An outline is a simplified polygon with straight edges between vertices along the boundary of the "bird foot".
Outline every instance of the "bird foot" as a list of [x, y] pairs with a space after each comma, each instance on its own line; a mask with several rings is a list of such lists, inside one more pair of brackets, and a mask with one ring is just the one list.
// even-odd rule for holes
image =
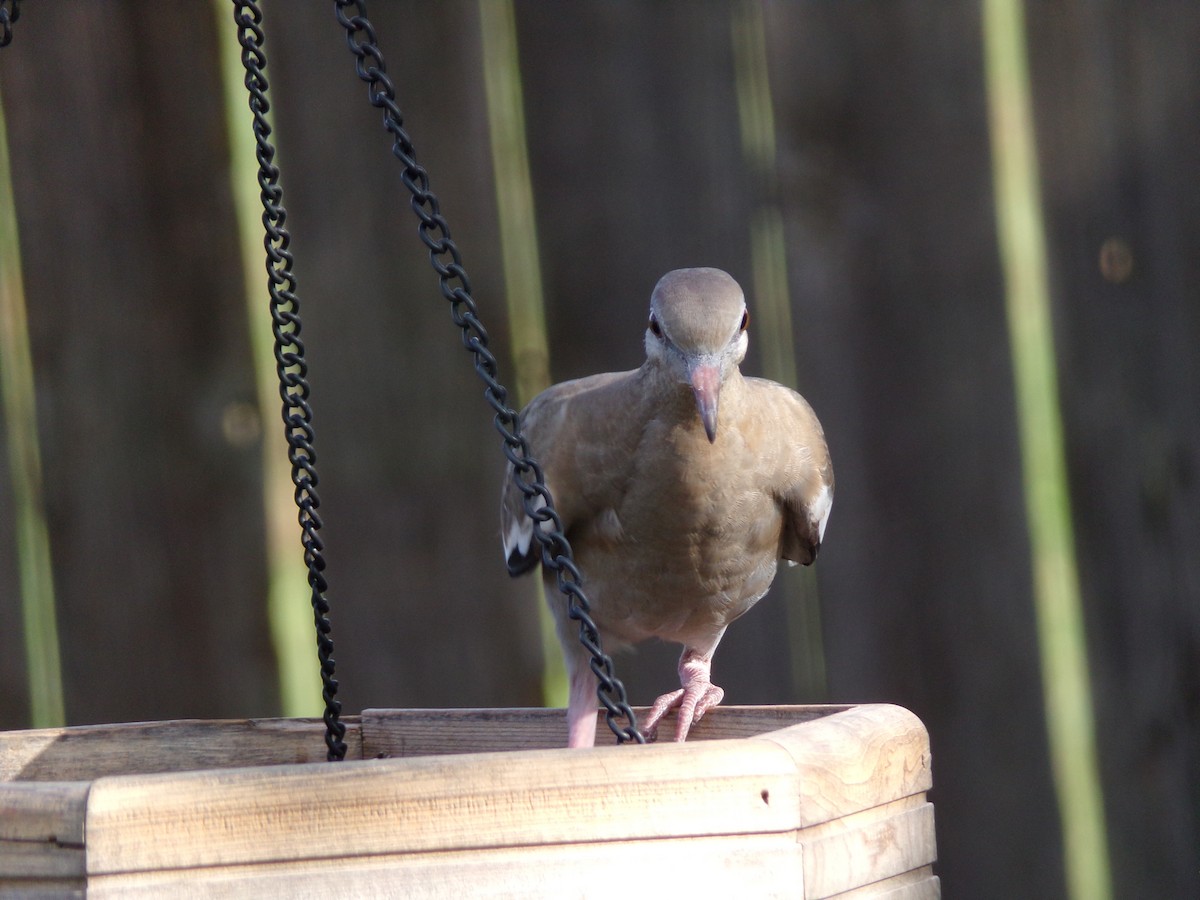
[[642, 727], [642, 731], [650, 741], [656, 740], [658, 725], [665, 714], [672, 709], [677, 709], [675, 742], [684, 742], [692, 725], [700, 720], [706, 712], [720, 703], [724, 695], [723, 689], [707, 681], [693, 680], [684, 688], [660, 696], [653, 705]]

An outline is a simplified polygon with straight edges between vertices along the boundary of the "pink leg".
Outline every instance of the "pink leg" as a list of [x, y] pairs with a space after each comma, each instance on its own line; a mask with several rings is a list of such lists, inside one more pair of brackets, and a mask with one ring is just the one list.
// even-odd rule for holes
[[597, 679], [588, 665], [577, 662], [570, 674], [568, 720], [568, 747], [573, 748], [594, 746], [597, 720]]
[[692, 725], [701, 719], [705, 712], [719, 704], [725, 694], [721, 688], [711, 683], [711, 652], [704, 654], [686, 647], [678, 668], [682, 689], [658, 697], [641, 728], [652, 740], [656, 734], [658, 725], [665, 713], [678, 708], [675, 741], [680, 742], [685, 740]]

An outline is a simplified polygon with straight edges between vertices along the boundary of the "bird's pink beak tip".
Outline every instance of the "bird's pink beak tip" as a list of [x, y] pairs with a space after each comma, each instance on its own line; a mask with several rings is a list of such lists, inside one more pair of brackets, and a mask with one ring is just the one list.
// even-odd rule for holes
[[715, 364], [698, 364], [690, 370], [690, 381], [695, 397], [698, 410], [707, 436], [710, 443], [715, 442], [717, 427], [717, 417], [720, 386], [720, 370]]

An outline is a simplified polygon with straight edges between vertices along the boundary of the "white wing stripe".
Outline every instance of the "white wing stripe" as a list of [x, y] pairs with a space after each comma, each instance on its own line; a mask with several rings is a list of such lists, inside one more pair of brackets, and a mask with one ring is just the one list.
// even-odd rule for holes
[[819, 540], [823, 541], [826, 525], [832, 508], [832, 496], [828, 485], [822, 485], [809, 510], [818, 528]]
[[[529, 553], [533, 537], [533, 520], [527, 516], [522, 508], [513, 518], [507, 533], [503, 537], [503, 542], [506, 558], [511, 559], [515, 556], [524, 557]], [[535, 500], [535, 509], [540, 509], [545, 506], [545, 500], [539, 495]], [[545, 530], [550, 524], [546, 523]]]

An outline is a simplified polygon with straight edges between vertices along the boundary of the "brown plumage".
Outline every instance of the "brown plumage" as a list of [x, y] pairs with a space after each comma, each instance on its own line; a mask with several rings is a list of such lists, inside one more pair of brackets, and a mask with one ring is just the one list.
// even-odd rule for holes
[[[779, 559], [810, 565], [817, 556], [832, 501], [833, 474], [822, 428], [808, 403], [797, 392], [765, 379], [742, 377], [738, 367], [746, 354], [748, 317], [742, 292], [733, 278], [718, 269], [700, 268], [668, 272], [654, 289], [645, 341], [647, 361], [635, 371], [603, 374], [557, 384], [537, 396], [522, 413], [522, 425], [534, 456], [543, 466], [546, 482], [584, 578], [584, 587], [607, 650], [655, 637], [684, 645], [679, 667], [682, 689], [660, 697], [643, 727], [652, 735], [665, 711], [678, 707], [676, 740], [684, 740], [692, 723], [720, 701], [724, 693], [709, 680], [712, 656], [728, 625], [755, 604], [771, 586]], [[595, 741], [596, 683], [563, 598], [550, 579], [547, 588], [570, 675], [568, 745], [589, 746]], [[501, 518], [506, 560], [514, 576], [535, 567], [541, 554], [509, 467], [502, 497]]]

